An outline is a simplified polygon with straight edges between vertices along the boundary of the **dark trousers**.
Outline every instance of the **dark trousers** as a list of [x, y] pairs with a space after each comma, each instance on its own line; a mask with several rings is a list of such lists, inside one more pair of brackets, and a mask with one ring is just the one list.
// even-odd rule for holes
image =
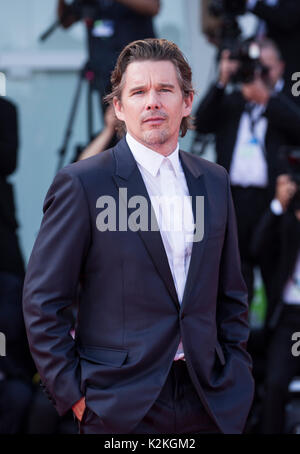
[[23, 319], [22, 306], [22, 295], [23, 279], [17, 275], [0, 271], [0, 332], [5, 335], [6, 345], [6, 356], [0, 358], [0, 375], [4, 377], [0, 382], [0, 434], [11, 434], [23, 432], [25, 429], [26, 420], [33, 393], [31, 382], [31, 372], [33, 372], [33, 365], [28, 346]]
[[14, 379], [0, 380], [0, 434], [11, 434], [24, 433], [26, 426], [26, 420], [29, 410], [33, 392], [30, 384], [18, 378]]
[[[214, 422], [206, 412], [194, 387], [189, 376], [185, 362], [180, 360], [173, 363], [172, 367], [165, 384], [158, 398], [148, 412], [131, 433], [132, 434], [185, 434], [208, 433], [221, 433], [219, 429]], [[93, 412], [88, 409], [80, 425], [80, 433], [85, 434], [105, 433], [103, 427]]]
[[292, 333], [299, 332], [300, 322], [300, 308], [292, 306], [285, 305], [283, 312], [273, 335], [269, 346], [265, 386], [265, 396], [263, 410], [262, 432], [269, 434], [277, 434], [284, 433], [285, 419], [285, 408], [288, 398], [288, 386], [291, 380], [296, 376], [300, 374], [300, 358], [292, 355], [292, 345], [296, 342], [292, 340]]
[[253, 297], [254, 275], [254, 267], [259, 264], [266, 288], [267, 293], [268, 295], [269, 278], [268, 280], [269, 271], [262, 259], [260, 263], [253, 257], [251, 250], [251, 243], [255, 230], [260, 219], [267, 209], [270, 202], [270, 197], [269, 190], [264, 188], [231, 186], [233, 201], [235, 209], [237, 221], [238, 236], [242, 273], [248, 290], [249, 304], [251, 303]]

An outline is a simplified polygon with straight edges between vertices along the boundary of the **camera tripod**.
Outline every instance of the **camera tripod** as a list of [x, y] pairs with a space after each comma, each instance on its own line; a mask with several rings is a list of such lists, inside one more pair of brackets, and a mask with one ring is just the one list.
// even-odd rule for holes
[[93, 91], [92, 83], [95, 76], [94, 72], [90, 70], [88, 61], [80, 71], [78, 81], [75, 92], [65, 132], [62, 147], [58, 150], [59, 156], [59, 160], [57, 168], [57, 172], [61, 169], [64, 163], [65, 158], [73, 128], [75, 118], [79, 103], [81, 93], [84, 82], [87, 81], [88, 83], [87, 108], [87, 124], [88, 140], [90, 143], [93, 138]]
[[[73, 127], [83, 85], [84, 81], [87, 81], [88, 85], [87, 106], [87, 122], [88, 140], [90, 143], [93, 138], [93, 89], [94, 91], [93, 83], [95, 80], [96, 76], [95, 72], [91, 69], [90, 61], [88, 61], [79, 72], [79, 76], [66, 128], [62, 145], [58, 152], [59, 154], [59, 160], [57, 168], [57, 172], [63, 166]], [[82, 19], [86, 22], [87, 37], [87, 41], [89, 41], [92, 25], [98, 13], [97, 9], [97, 5], [95, 1], [91, 0], [83, 2], [83, 0], [73, 0], [61, 19], [54, 22], [40, 37], [40, 41], [45, 41], [64, 21], [70, 13], [74, 14], [78, 19]], [[75, 161], [78, 153], [75, 153]]]

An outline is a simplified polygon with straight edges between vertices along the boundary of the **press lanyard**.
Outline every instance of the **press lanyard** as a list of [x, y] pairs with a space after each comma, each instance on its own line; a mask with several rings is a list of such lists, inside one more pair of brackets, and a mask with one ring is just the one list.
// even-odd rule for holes
[[259, 140], [256, 134], [255, 130], [257, 125], [261, 119], [263, 115], [263, 108], [261, 108], [258, 114], [254, 116], [253, 113], [255, 110], [255, 104], [246, 103], [245, 110], [249, 118], [250, 126], [250, 130], [252, 138], [251, 137], [251, 142], [254, 143], [258, 144], [261, 148], [265, 156], [265, 146], [263, 142]]

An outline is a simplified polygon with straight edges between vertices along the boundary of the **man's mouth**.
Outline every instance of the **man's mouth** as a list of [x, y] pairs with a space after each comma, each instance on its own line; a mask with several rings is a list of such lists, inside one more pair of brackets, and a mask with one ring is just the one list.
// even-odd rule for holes
[[143, 122], [149, 124], [155, 125], [159, 125], [165, 121], [165, 117], [156, 116], [154, 117], [150, 117], [144, 120]]

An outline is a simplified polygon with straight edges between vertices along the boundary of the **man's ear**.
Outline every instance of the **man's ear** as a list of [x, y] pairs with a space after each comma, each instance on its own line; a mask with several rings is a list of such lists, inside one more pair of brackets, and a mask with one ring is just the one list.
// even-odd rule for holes
[[192, 92], [190, 92], [188, 96], [184, 97], [184, 104], [183, 113], [183, 117], [186, 117], [190, 115], [192, 111], [193, 101], [194, 97], [194, 93]]
[[113, 100], [113, 104], [115, 112], [115, 114], [118, 120], [124, 121], [124, 118], [122, 104], [120, 100], [116, 97], [114, 97]]

